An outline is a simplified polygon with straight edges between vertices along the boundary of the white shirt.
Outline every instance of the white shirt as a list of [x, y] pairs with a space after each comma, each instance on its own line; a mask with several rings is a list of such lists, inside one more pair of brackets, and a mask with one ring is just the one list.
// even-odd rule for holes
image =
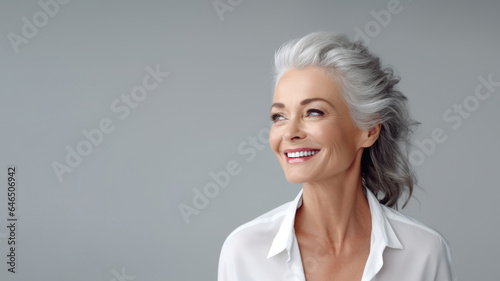
[[[234, 281], [305, 280], [303, 262], [313, 270], [321, 261], [321, 251], [316, 251], [314, 257], [307, 257], [302, 261], [294, 229], [294, 224], [296, 211], [302, 204], [302, 189], [295, 199], [237, 228], [228, 236], [223, 245], [219, 259], [218, 276], [218, 281]], [[361, 281], [375, 280], [386, 281], [452, 281], [450, 248], [448, 242], [436, 231], [415, 220], [379, 203], [373, 193], [369, 189], [364, 189], [369, 204], [372, 220], [371, 243], [370, 250]]]

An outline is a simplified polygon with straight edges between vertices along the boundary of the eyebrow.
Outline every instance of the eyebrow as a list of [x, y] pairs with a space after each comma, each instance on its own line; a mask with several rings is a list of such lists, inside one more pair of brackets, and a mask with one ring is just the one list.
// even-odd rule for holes
[[[312, 102], [317, 101], [322, 101], [327, 103], [334, 108], [336, 107], [328, 101], [322, 98], [308, 98], [310, 99], [305, 99], [300, 102], [300, 105], [306, 105]], [[282, 103], [273, 103], [271, 107], [271, 109], [274, 107], [280, 108], [284, 108], [286, 106]]]

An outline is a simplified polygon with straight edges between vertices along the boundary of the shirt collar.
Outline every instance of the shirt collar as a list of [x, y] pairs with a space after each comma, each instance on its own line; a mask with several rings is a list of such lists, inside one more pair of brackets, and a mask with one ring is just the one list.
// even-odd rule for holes
[[[375, 264], [372, 268], [375, 272], [369, 275], [374, 275], [380, 269], [383, 263], [382, 256], [385, 247], [389, 247], [397, 249], [403, 249], [403, 247], [384, 213], [383, 207], [378, 201], [374, 194], [369, 189], [365, 188], [365, 192], [369, 205], [372, 218], [371, 249], [367, 264], [371, 262]], [[303, 190], [301, 189], [299, 193], [293, 201], [289, 205], [285, 212], [285, 216], [269, 250], [267, 258], [270, 258], [286, 250], [288, 254], [288, 262], [290, 258], [291, 249], [294, 237], [294, 224], [296, 211], [302, 204], [302, 200]]]
[[296, 211], [302, 204], [302, 199], [303, 189], [301, 189], [295, 199], [289, 205], [285, 212], [285, 217], [280, 227], [278, 232], [274, 238], [274, 239], [267, 257], [268, 258], [272, 257], [280, 253], [286, 249], [288, 253], [288, 260], [290, 260], [290, 255], [291, 247], [293, 242], [294, 224]]

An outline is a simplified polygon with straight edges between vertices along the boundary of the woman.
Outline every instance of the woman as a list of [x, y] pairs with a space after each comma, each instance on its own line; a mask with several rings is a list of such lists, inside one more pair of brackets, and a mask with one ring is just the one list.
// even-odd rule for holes
[[404, 193], [408, 193], [405, 204], [411, 196], [415, 178], [407, 159], [407, 149], [412, 126], [418, 123], [409, 118], [404, 95], [394, 87], [399, 81], [390, 68], [382, 68], [378, 58], [368, 52], [361, 42], [352, 42], [344, 35], [317, 32], [284, 44], [275, 55], [275, 90], [271, 112], [272, 126], [269, 139], [271, 147], [279, 161], [288, 181], [292, 183], [303, 183], [303, 188], [295, 199], [239, 227], [230, 234], [223, 245], [220, 257], [218, 279], [222, 281], [273, 280], [380, 280], [388, 281], [437, 280], [452, 280], [449, 246], [445, 239], [434, 230], [396, 211], [398, 201]]

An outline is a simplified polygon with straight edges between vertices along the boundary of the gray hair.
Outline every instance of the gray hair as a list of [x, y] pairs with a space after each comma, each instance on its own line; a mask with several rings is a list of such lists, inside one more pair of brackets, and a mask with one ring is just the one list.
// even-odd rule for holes
[[399, 82], [400, 78], [395, 76], [392, 68], [381, 65], [380, 59], [369, 52], [362, 42], [349, 40], [347, 35], [322, 32], [316, 32], [283, 44], [275, 53], [275, 75], [274, 80], [275, 86], [282, 75], [291, 68], [299, 69], [308, 66], [315, 66], [325, 69], [340, 85], [342, 94], [355, 125], [363, 130], [368, 130], [381, 123], [381, 130], [377, 141], [363, 152], [361, 163], [363, 185], [374, 193], [381, 204], [397, 209], [398, 200], [407, 189], [408, 193], [403, 208], [411, 197], [416, 180], [415, 174], [410, 165], [408, 157], [412, 127], [421, 123], [410, 119], [406, 103], [407, 98], [398, 90], [394, 86]]

